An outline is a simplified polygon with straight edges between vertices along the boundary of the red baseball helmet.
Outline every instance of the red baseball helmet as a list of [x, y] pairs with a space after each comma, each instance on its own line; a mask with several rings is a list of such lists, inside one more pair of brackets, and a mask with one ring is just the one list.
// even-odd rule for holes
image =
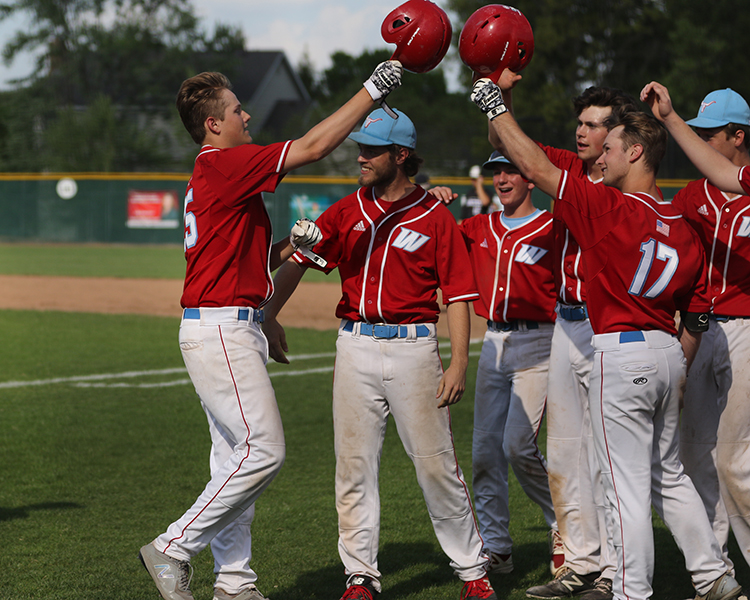
[[400, 61], [406, 70], [417, 73], [425, 73], [435, 68], [445, 56], [450, 44], [452, 33], [452, 28], [446, 13], [430, 0], [409, 0], [388, 14], [381, 27], [381, 35], [386, 42], [395, 43], [397, 47], [391, 59]]
[[462, 61], [476, 73], [483, 77], [487, 77], [496, 82], [505, 68], [518, 73], [528, 65], [532, 57], [534, 49], [534, 41], [532, 28], [523, 13], [517, 9], [506, 5], [493, 4], [480, 8], [466, 21], [459, 40], [459, 53]]

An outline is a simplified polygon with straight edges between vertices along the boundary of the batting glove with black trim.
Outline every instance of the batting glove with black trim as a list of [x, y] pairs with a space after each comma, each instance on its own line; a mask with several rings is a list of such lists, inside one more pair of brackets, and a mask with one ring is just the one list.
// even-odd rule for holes
[[398, 88], [401, 84], [401, 79], [403, 72], [403, 68], [400, 62], [396, 60], [390, 60], [381, 63], [377, 66], [370, 77], [363, 85], [370, 95], [373, 101], [379, 101], [386, 97], [389, 93]]
[[492, 120], [507, 111], [507, 107], [504, 102], [500, 88], [494, 82], [487, 78], [480, 78], [474, 83], [471, 95], [471, 99], [490, 120]]
[[323, 239], [322, 233], [314, 221], [307, 218], [303, 218], [296, 221], [295, 225], [292, 227], [290, 235], [290, 242], [295, 250], [302, 246], [312, 248]]

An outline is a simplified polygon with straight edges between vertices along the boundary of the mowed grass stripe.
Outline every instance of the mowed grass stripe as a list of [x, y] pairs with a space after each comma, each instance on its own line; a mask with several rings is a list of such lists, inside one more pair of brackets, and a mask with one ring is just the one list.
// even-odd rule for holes
[[[193, 390], [187, 385], [152, 388], [86, 388], [58, 385], [5, 388], [0, 396], [0, 600], [112, 600], [157, 598], [154, 586], [137, 559], [138, 548], [154, 538], [191, 505], [208, 481], [210, 444], [205, 415]], [[345, 578], [338, 554], [330, 371], [273, 379], [284, 427], [288, 457], [282, 470], [257, 503], [253, 531], [253, 562], [261, 591], [274, 600], [328, 600], [342, 596]], [[29, 381], [176, 369], [182, 361], [177, 340], [178, 319], [25, 311], [0, 311], [0, 381]], [[383, 600], [457, 600], [461, 586], [437, 543], [411, 463], [391, 422], [385, 436], [380, 472], [381, 528], [379, 566], [383, 574]], [[491, 578], [500, 599], [524, 600], [526, 588], [548, 581], [547, 527], [537, 506], [528, 500], [511, 473], [509, 483], [514, 573]], [[678, 600], [694, 596], [682, 559], [669, 532], [656, 520], [655, 599]], [[470, 359], [464, 400], [450, 408], [457, 457], [470, 486], [474, 383], [478, 360]], [[337, 333], [287, 328], [287, 339], [294, 355], [332, 354]], [[208, 548], [193, 559], [195, 571], [192, 587], [196, 600], [212, 598], [213, 562]], [[733, 540], [730, 546], [740, 583], [750, 582], [747, 566]], [[301, 367], [322, 368], [330, 365], [311, 362]], [[305, 369], [278, 365], [279, 372]], [[93, 379], [88, 383], [109, 383], [117, 380]]]
[[[100, 277], [162, 279], [184, 279], [186, 264], [182, 245], [69, 244], [49, 243], [45, 244], [24, 242], [12, 243], [0, 243], [0, 275], [66, 276], [71, 277]], [[304, 277], [304, 281], [339, 283], [338, 275], [329, 276], [309, 268]]]

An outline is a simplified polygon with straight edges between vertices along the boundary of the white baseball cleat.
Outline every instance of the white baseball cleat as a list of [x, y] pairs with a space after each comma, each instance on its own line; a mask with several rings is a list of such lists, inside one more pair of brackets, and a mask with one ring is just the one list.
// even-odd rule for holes
[[264, 596], [262, 595], [254, 585], [250, 585], [234, 595], [229, 593], [220, 588], [215, 588], [213, 600], [269, 600]]
[[550, 558], [550, 571], [553, 577], [556, 577], [562, 573], [562, 569], [565, 565], [564, 542], [558, 530], [550, 529], [548, 534], [548, 538]]
[[159, 551], [151, 544], [147, 544], [140, 549], [139, 558], [151, 576], [159, 592], [164, 600], [195, 600], [189, 588], [192, 575], [192, 567], [189, 561], [182, 561], [171, 557]]
[[[494, 552], [490, 552], [490, 559], [488, 565], [487, 572], [494, 574], [505, 574], [513, 572], [513, 563], [511, 554], [505, 555], [501, 555]], [[505, 559], [501, 556], [508, 556]]]
[[713, 583], [712, 587], [706, 595], [697, 595], [695, 600], [732, 600], [738, 598], [742, 593], [742, 588], [734, 578], [730, 574], [726, 573]]

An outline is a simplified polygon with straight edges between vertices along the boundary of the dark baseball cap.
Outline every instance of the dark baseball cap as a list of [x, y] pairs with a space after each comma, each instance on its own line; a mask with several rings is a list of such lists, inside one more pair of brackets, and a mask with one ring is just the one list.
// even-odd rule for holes
[[487, 161], [483, 163], [482, 168], [489, 170], [494, 170], [494, 168], [502, 164], [507, 164], [512, 165], [513, 163], [498, 151], [491, 152], [492, 153]]

